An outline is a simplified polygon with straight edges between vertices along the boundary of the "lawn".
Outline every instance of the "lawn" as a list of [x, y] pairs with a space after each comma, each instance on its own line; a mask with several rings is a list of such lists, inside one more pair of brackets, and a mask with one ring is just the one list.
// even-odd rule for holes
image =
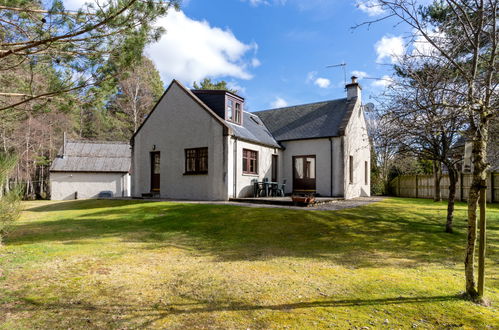
[[158, 202], [112, 201], [26, 202], [24, 215], [0, 251], [0, 329], [32, 328], [238, 328], [320, 328], [324, 327], [359, 328], [499, 328], [498, 308], [499, 298], [499, 205], [490, 206], [488, 215], [487, 296], [492, 302], [492, 307], [480, 306], [459, 298], [464, 288], [463, 262], [465, 242], [465, 204], [457, 204], [455, 234], [443, 233], [446, 205], [424, 200], [390, 198], [367, 206], [339, 211], [314, 211]]

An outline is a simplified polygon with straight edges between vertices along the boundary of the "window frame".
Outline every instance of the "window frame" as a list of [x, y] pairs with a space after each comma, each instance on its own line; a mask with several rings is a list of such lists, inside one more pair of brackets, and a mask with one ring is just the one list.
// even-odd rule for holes
[[[242, 170], [243, 174], [254, 175], [258, 175], [259, 165], [259, 154], [257, 150], [246, 149], [242, 149]], [[254, 171], [251, 171], [251, 161], [254, 161]], [[247, 157], [248, 153], [254, 155], [254, 157]], [[246, 169], [245, 171], [245, 167], [246, 165]]]
[[353, 161], [354, 163], [353, 157], [351, 154], [349, 157], [349, 183], [352, 184], [354, 183], [354, 176]]
[[[231, 96], [227, 95], [226, 94], [225, 107], [225, 118], [226, 120], [234, 123], [240, 125], [242, 124], [243, 110], [243, 106], [244, 102], [243, 101]], [[231, 113], [230, 111], [231, 116], [229, 116], [229, 105], [231, 101], [232, 102]]]
[[[209, 159], [208, 147], [199, 147], [197, 148], [188, 148], [184, 149], [185, 164], [184, 165], [184, 175], [204, 175], [208, 174], [208, 157]], [[189, 160], [194, 158], [194, 170], [189, 170]], [[194, 156], [189, 155], [193, 151]], [[206, 162], [203, 165], [202, 162]]]

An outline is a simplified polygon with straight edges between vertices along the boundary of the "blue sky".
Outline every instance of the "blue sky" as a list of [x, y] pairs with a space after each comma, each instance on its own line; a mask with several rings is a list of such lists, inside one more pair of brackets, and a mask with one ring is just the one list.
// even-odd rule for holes
[[[386, 80], [374, 80], [363, 77], [380, 78], [390, 76], [390, 66], [405, 49], [402, 30], [389, 21], [353, 30], [354, 25], [383, 15], [378, 8], [366, 6], [375, 0], [185, 0], [181, 11], [171, 13], [156, 23], [165, 27], [167, 32], [158, 43], [148, 47], [145, 52], [156, 64], [166, 85], [174, 78], [190, 87], [194, 81], [199, 81], [204, 77], [210, 77], [215, 80], [226, 80], [246, 98], [246, 110], [255, 111], [280, 106], [300, 104], [344, 97], [344, 75], [341, 68], [326, 69], [327, 65], [347, 63], [347, 80], [354, 72], [362, 78], [364, 103], [370, 102], [369, 97], [380, 93]], [[82, 0], [66, 0], [68, 6], [78, 6]]]

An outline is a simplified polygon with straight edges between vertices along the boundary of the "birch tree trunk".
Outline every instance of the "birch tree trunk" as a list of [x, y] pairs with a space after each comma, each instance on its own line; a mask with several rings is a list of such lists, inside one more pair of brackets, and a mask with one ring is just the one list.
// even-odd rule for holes
[[452, 164], [448, 166], [449, 176], [449, 194], [448, 198], [447, 217], [445, 232], [449, 233], [453, 233], [453, 220], [455, 205], [456, 190], [457, 184], [458, 175], [457, 171]]
[[487, 170], [486, 153], [488, 134], [488, 126], [489, 122], [487, 116], [481, 116], [481, 120], [473, 144], [473, 166], [472, 183], [469, 191], [468, 202], [468, 227], [467, 244], [465, 260], [466, 293], [473, 299], [478, 299], [478, 293], [474, 274], [475, 264], [475, 252], [477, 236], [477, 213], [478, 203], [483, 182], [486, 182], [487, 175], [486, 170]]

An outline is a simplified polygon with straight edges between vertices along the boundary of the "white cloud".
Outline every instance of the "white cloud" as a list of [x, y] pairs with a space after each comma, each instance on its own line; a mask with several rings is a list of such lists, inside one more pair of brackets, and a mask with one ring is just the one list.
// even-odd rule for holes
[[314, 82], [315, 85], [321, 88], [328, 88], [330, 85], [330, 80], [326, 78], [318, 77]]
[[378, 87], [385, 88], [392, 84], [393, 82], [393, 78], [387, 75], [384, 75], [382, 78], [375, 80], [372, 82], [372, 86], [374, 87]]
[[279, 108], [286, 107], [288, 105], [287, 101], [280, 97], [276, 97], [274, 101], [270, 103], [271, 108]]
[[368, 75], [366, 72], [354, 70], [354, 71], [351, 72], [352, 75], [358, 77], [359, 79], [360, 80], [369, 76]]
[[312, 71], [307, 73], [306, 83], [310, 83], [310, 82], [314, 81], [317, 75], [317, 71]]
[[85, 5], [85, 3], [91, 4], [96, 2], [92, 0], [64, 0], [63, 3], [65, 8], [71, 10], [77, 10], [81, 8]]
[[376, 52], [378, 56], [376, 61], [381, 61], [386, 58], [390, 59], [392, 63], [396, 63], [401, 56], [405, 53], [405, 47], [403, 38], [401, 36], [395, 37], [383, 36], [381, 40], [378, 41], [375, 45]]
[[157, 24], [166, 28], [167, 31], [158, 42], [147, 47], [146, 54], [153, 60], [161, 74], [163, 80], [167, 83], [174, 78], [189, 84], [195, 81], [199, 81], [206, 77], [214, 77], [227, 76], [242, 79], [251, 79], [252, 75], [246, 70], [254, 61], [245, 59], [246, 53], [251, 50], [256, 51], [257, 47], [255, 43], [246, 44], [238, 40], [231, 31], [213, 27], [206, 21], [197, 21], [187, 17], [182, 11], [178, 12], [171, 10], [166, 17], [160, 19]]
[[366, 13], [370, 16], [376, 16], [380, 15], [384, 13], [384, 11], [382, 7], [377, 0], [357, 0], [356, 3], [357, 8]]
[[[440, 53], [434, 46], [429, 43], [425, 37], [418, 32], [414, 30], [416, 37], [413, 42], [412, 46], [413, 46], [412, 54], [418, 56], [436, 56], [440, 54]], [[445, 43], [445, 34], [435, 31], [431, 31], [427, 32], [430, 37], [435, 40], [439, 40], [439, 43]]]
[[241, 1], [247, 2], [252, 6], [256, 7], [262, 5], [285, 5], [287, 2], [287, 0], [243, 0]]
[[261, 64], [260, 60], [256, 59], [258, 58], [253, 58], [251, 61], [252, 68], [253, 67], [255, 68], [260, 66]]
[[227, 82], [227, 87], [232, 90], [236, 90], [238, 93], [238, 95], [243, 96], [246, 94], [246, 88], [238, 84], [239, 83], [233, 80], [232, 80]]

